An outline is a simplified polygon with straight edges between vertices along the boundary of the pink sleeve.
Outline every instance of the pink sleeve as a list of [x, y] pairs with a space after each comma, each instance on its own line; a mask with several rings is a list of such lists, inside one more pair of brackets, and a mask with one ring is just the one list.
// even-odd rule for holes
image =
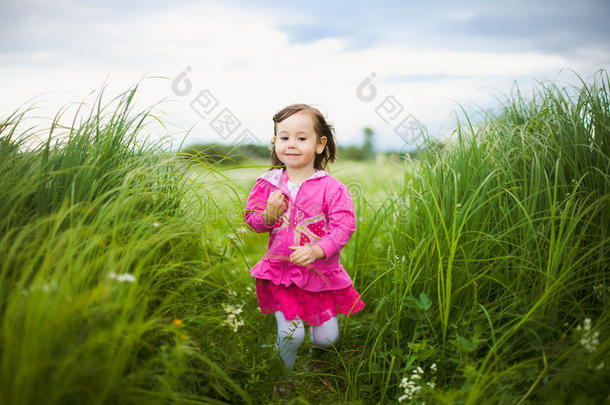
[[270, 231], [273, 227], [266, 224], [263, 218], [262, 214], [266, 207], [268, 198], [270, 191], [263, 185], [264, 181], [258, 178], [253, 188], [248, 197], [246, 205], [244, 218], [246, 223], [255, 231], [261, 233]]
[[345, 246], [356, 229], [355, 212], [352, 200], [346, 185], [340, 184], [336, 191], [327, 199], [328, 203], [327, 213], [328, 221], [328, 229], [326, 234], [316, 244], [320, 246], [324, 252], [327, 258], [339, 252]]

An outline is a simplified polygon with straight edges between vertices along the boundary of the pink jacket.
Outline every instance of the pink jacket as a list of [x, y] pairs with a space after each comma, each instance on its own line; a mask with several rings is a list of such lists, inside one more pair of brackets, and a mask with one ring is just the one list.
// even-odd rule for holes
[[[356, 229], [353, 203], [347, 187], [324, 170], [317, 170], [315, 174], [301, 184], [293, 201], [287, 183], [287, 176], [285, 169], [275, 168], [258, 177], [248, 198], [245, 211], [245, 222], [257, 232], [269, 232], [268, 250], [263, 257], [250, 271], [252, 277], [271, 280], [274, 284], [288, 286], [293, 283], [306, 291], [319, 291], [343, 289], [353, 284], [351, 279], [339, 262], [340, 252]], [[270, 227], [265, 224], [262, 213], [266, 207], [268, 196], [276, 189], [281, 190], [285, 196], [286, 210], [281, 218]], [[307, 243], [320, 245], [327, 258], [316, 260], [308, 265], [304, 266], [290, 262], [290, 256], [294, 251], [288, 246], [301, 246]]]

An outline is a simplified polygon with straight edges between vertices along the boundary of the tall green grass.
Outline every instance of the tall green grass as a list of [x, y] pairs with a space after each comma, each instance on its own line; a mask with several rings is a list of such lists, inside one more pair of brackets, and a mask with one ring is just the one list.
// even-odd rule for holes
[[[60, 114], [53, 121], [46, 142], [37, 145], [33, 129], [20, 130], [27, 122], [27, 110], [16, 112], [0, 124], [0, 258], [0, 399], [5, 404], [46, 403], [159, 403], [163, 402], [202, 403], [247, 395], [196, 345], [187, 321], [200, 301], [227, 294], [221, 280], [207, 277], [211, 255], [219, 255], [204, 239], [201, 225], [190, 220], [190, 208], [183, 203], [190, 189], [182, 164], [153, 144], [140, 141], [146, 122], [156, 118], [148, 111], [136, 114], [131, 111], [135, 88], [103, 107], [101, 94], [87, 117], [76, 126], [60, 127]], [[214, 310], [210, 308], [209, 317], [214, 317]]]
[[[505, 100], [502, 111], [490, 116], [474, 130], [470, 122], [457, 124], [454, 143], [444, 151], [425, 153], [419, 166], [407, 176], [405, 189], [392, 206], [404, 223], [388, 227], [393, 241], [388, 276], [380, 280], [369, 278], [375, 297], [381, 297], [376, 310], [388, 317], [385, 330], [371, 342], [396, 342], [383, 350], [411, 347], [394, 360], [370, 354], [380, 368], [402, 370], [414, 358], [424, 364], [438, 363], [440, 384], [450, 389], [436, 399], [448, 403], [510, 403], [532, 400], [534, 404], [550, 400], [546, 395], [569, 402], [605, 400], [609, 390], [599, 382], [608, 377], [608, 300], [610, 241], [607, 233], [610, 226], [610, 85], [606, 71], [598, 74], [592, 84], [582, 83], [581, 89], [561, 89], [554, 84], [541, 84], [529, 102], [517, 91]], [[565, 339], [589, 316], [604, 340], [594, 354], [586, 353], [576, 340]], [[560, 372], [569, 360], [567, 354], [588, 360], [590, 365], [575, 369], [569, 377]], [[418, 354], [420, 347], [435, 348], [428, 353]], [[415, 298], [423, 292], [431, 301]], [[586, 369], [596, 364], [601, 370]]]

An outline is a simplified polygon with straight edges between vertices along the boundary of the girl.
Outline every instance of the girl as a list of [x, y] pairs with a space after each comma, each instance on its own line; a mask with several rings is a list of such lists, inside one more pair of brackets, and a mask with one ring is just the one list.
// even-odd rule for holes
[[263, 313], [275, 313], [278, 330], [277, 345], [286, 368], [292, 372], [298, 349], [305, 336], [305, 324], [310, 325], [309, 338], [312, 345], [328, 348], [338, 340], [337, 312], [347, 315], [360, 311], [364, 305], [349, 276], [339, 262], [340, 251], [356, 229], [354, 207], [347, 187], [324, 170], [327, 163], [336, 160], [333, 127], [317, 109], [305, 104], [293, 104], [281, 110], [273, 117], [274, 125], [273, 148], [271, 158], [272, 168], [258, 178], [248, 198], [245, 211], [245, 222], [257, 232], [270, 232], [268, 250], [263, 257], [250, 271], [255, 280], [258, 305]]

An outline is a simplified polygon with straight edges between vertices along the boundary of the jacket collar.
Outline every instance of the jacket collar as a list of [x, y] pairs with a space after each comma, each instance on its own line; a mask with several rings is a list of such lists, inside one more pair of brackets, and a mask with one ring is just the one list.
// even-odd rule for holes
[[[288, 179], [285, 168], [277, 168], [267, 171], [258, 177], [267, 181], [288, 195], [290, 195], [287, 185], [287, 181]], [[304, 181], [304, 182], [315, 178], [328, 176], [330, 174], [324, 170], [320, 170], [316, 169], [316, 172], [309, 178]]]

